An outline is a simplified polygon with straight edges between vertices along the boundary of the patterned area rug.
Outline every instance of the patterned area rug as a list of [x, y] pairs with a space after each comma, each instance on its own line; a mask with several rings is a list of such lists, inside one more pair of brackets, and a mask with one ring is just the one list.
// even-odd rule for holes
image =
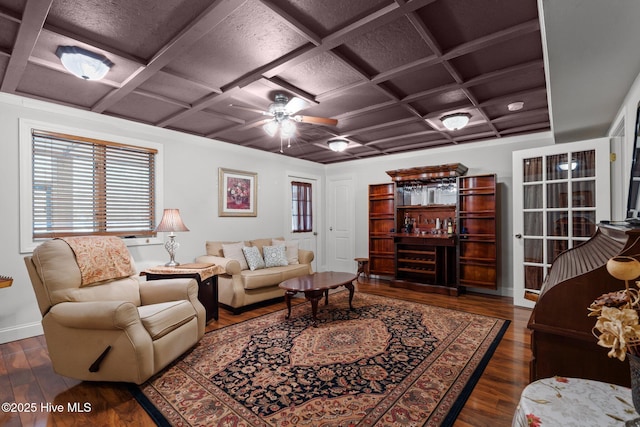
[[347, 291], [331, 295], [328, 307], [320, 303], [318, 328], [312, 327], [310, 303], [293, 306], [291, 319], [287, 321], [283, 310], [208, 333], [194, 349], [140, 387], [133, 386], [134, 395], [159, 425], [192, 426], [425, 426], [452, 425], [507, 328], [510, 321], [356, 292], [353, 303], [354, 311], [349, 311]]

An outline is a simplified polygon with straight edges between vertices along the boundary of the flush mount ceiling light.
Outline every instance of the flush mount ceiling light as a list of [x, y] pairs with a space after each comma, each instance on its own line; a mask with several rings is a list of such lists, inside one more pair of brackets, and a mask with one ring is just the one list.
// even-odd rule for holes
[[524, 102], [518, 101], [517, 102], [513, 102], [507, 105], [508, 110], [511, 111], [516, 111], [521, 110], [524, 106]]
[[467, 125], [471, 117], [471, 115], [467, 113], [456, 113], [441, 117], [441, 121], [445, 127], [449, 130], [457, 130], [461, 129]]
[[60, 59], [63, 65], [69, 72], [78, 77], [87, 80], [99, 80], [103, 78], [114, 64], [102, 55], [84, 49], [76, 46], [59, 46], [56, 51], [56, 54]]
[[327, 143], [330, 149], [335, 152], [341, 152], [345, 150], [348, 146], [349, 142], [346, 139], [342, 138], [332, 138], [327, 141]]

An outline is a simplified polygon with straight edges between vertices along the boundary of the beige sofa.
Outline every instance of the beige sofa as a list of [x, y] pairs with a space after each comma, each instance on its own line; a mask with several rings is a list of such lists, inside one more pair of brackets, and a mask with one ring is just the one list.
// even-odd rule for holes
[[268, 238], [237, 242], [206, 241], [206, 248], [207, 254], [197, 257], [196, 262], [201, 263], [214, 263], [225, 268], [225, 273], [218, 275], [219, 297], [219, 304], [237, 314], [250, 305], [284, 297], [284, 291], [278, 287], [279, 283], [288, 279], [313, 273], [311, 263], [314, 258], [314, 252], [296, 248], [295, 242], [287, 242], [287, 252], [289, 264], [285, 266], [271, 267], [252, 271], [248, 268], [242, 268], [240, 260], [237, 256], [233, 258], [226, 257], [222, 248], [232, 244], [258, 248], [263, 255], [263, 246], [272, 246], [275, 240], [282, 242], [282, 238]]
[[[118, 250], [121, 255], [115, 264], [123, 259], [130, 271], [110, 273], [113, 257], [94, 252], [90, 257], [90, 263], [103, 264], [94, 271], [101, 275], [106, 271], [111, 278], [93, 283], [87, 279], [90, 275], [77, 258], [83, 256], [63, 240], [57, 239], [44, 242], [34, 250], [33, 255], [24, 258], [42, 316], [42, 324], [50, 358], [54, 369], [59, 374], [76, 379], [95, 381], [121, 381], [141, 384], [198, 342], [205, 332], [205, 309], [197, 299], [198, 287], [194, 279], [169, 279], [150, 282], [140, 281], [131, 262], [129, 252], [119, 238], [112, 238], [116, 245], [122, 245]], [[96, 238], [104, 245], [105, 238], [98, 236], [83, 239], [89, 252]]]

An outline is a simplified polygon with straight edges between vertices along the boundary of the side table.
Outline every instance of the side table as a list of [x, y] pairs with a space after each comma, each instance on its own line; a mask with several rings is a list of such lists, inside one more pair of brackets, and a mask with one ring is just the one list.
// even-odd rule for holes
[[142, 273], [148, 281], [163, 279], [180, 278], [192, 278], [196, 280], [198, 284], [198, 300], [202, 303], [205, 308], [206, 314], [206, 323], [213, 319], [218, 320], [219, 316], [218, 303], [218, 279], [217, 275], [224, 272], [223, 268], [218, 265], [195, 263], [183, 264], [176, 267], [158, 266], [149, 268]]

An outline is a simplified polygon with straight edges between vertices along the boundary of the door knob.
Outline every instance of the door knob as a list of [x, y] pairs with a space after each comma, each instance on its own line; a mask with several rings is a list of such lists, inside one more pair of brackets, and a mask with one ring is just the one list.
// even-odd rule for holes
[[519, 239], [523, 238], [522, 237], [522, 234], [519, 233], [514, 236]]
[[333, 227], [332, 226], [328, 229], [331, 231], [333, 231]]

